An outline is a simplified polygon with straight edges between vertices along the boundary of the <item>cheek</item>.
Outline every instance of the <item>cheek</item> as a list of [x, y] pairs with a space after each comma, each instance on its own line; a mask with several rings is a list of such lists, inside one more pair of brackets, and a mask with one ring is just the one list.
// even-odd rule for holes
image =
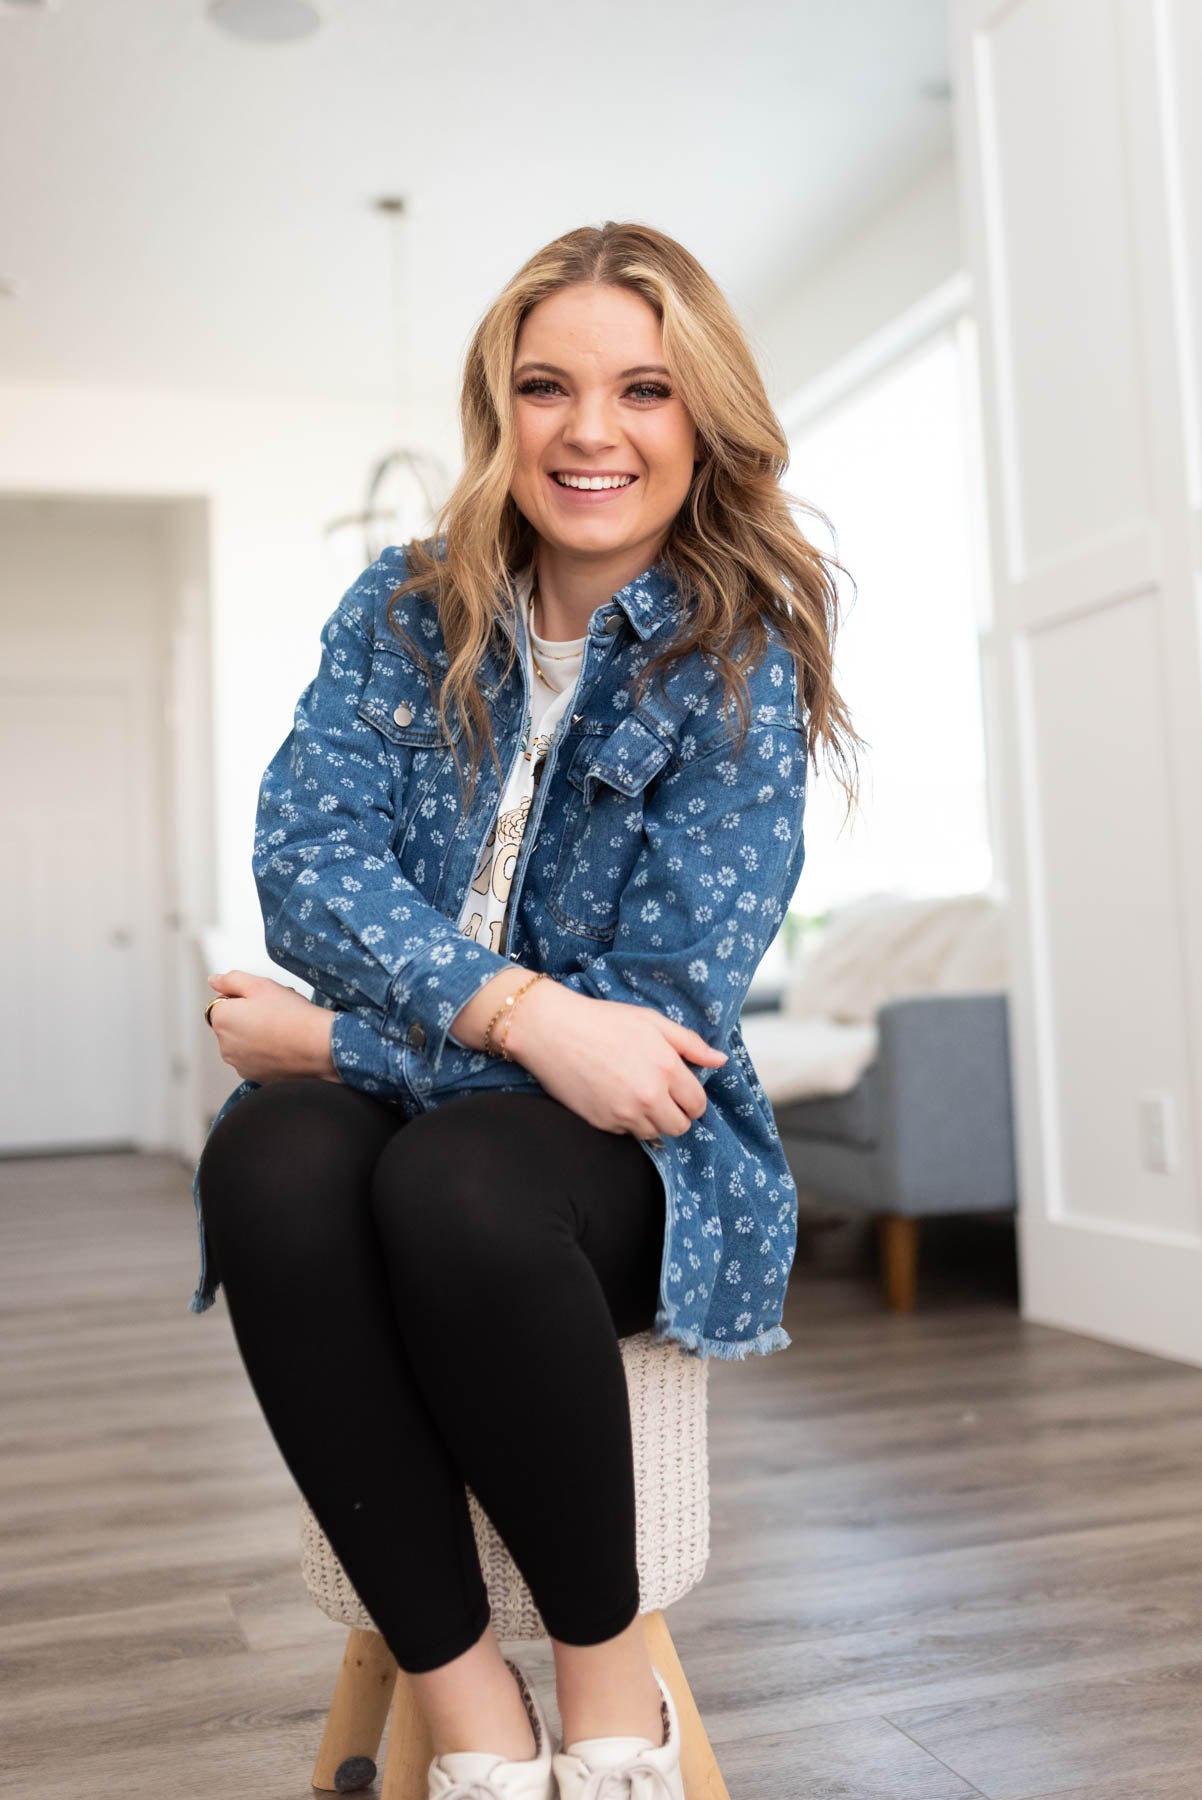
[[517, 424], [517, 474], [533, 480], [538, 474], [539, 466], [549, 435], [546, 423], [535, 414], [518, 415]]
[[673, 508], [678, 507], [687, 493], [694, 472], [691, 457], [680, 453], [679, 445], [665, 448], [651, 466], [652, 480], [649, 485], [648, 499], [653, 497], [658, 506]]
[[661, 483], [674, 487], [687, 486], [693, 472], [693, 446], [694, 436], [691, 424], [683, 424], [679, 419], [665, 418], [644, 440], [643, 450], [649, 467]]

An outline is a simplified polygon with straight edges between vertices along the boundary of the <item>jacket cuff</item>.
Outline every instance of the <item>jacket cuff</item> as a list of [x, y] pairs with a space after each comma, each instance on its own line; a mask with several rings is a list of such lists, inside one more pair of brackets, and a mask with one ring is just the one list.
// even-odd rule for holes
[[377, 1028], [350, 1011], [337, 1011], [331, 1034], [330, 1049], [335, 1070], [344, 1084], [371, 1093], [393, 1097], [397, 1093], [402, 1071], [403, 1047], [384, 1038]]
[[404, 1043], [424, 1056], [433, 1071], [438, 1072], [453, 1019], [478, 991], [502, 971], [520, 966], [499, 953], [458, 934], [433, 942], [408, 961], [392, 983], [387, 1010], [389, 1024], [398, 1028]]

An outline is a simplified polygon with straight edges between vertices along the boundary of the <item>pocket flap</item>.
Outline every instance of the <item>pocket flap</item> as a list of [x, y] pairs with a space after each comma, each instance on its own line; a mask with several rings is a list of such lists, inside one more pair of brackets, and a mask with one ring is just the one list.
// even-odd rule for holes
[[603, 737], [586, 737], [575, 753], [567, 771], [569, 781], [583, 793], [587, 802], [591, 805], [597, 781], [629, 797], [642, 791], [653, 777], [662, 770], [671, 757], [671, 746], [632, 713], [618, 725], [613, 732]]
[[357, 702], [357, 714], [392, 742], [414, 746], [434, 746], [447, 741], [439, 731], [437, 714], [424, 673], [413, 663], [392, 649], [376, 643], [367, 680]]

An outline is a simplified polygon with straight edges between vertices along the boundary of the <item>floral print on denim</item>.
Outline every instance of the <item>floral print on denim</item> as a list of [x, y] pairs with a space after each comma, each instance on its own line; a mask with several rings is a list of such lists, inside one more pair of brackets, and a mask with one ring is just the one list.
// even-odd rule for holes
[[[292, 730], [268, 766], [260, 791], [253, 864], [271, 958], [311, 985], [316, 1002], [336, 1012], [331, 1049], [340, 1078], [395, 1105], [406, 1118], [475, 1089], [542, 1091], [529, 1071], [459, 1043], [449, 1026], [475, 992], [511, 962], [542, 970], [583, 995], [652, 1006], [729, 1053], [721, 1069], [694, 1068], [709, 1104], [682, 1136], [641, 1141], [665, 1183], [666, 1227], [656, 1334], [692, 1354], [734, 1358], [774, 1352], [791, 1342], [779, 1320], [796, 1243], [797, 1194], [769, 1105], [737, 1026], [751, 977], [780, 926], [802, 870], [807, 746], [794, 662], [777, 628], [748, 682], [752, 724], [738, 757], [717, 674], [697, 653], [676, 661], [634, 706], [631, 681], [679, 616], [676, 582], [656, 563], [592, 613], [573, 710], [557, 729], [513, 875], [507, 955], [465, 938], [455, 922], [501, 790], [489, 757], [483, 761], [472, 818], [460, 818], [458, 778], [423, 676], [389, 629], [384, 609], [407, 570], [403, 548], [392, 547], [358, 579], [324, 625], [319, 670], [298, 700]], [[527, 678], [520, 658], [504, 673], [505, 625], [499, 620], [477, 677], [490, 709], [503, 773], [518, 752]], [[401, 621], [442, 675], [450, 664], [432, 604], [419, 593], [398, 602]], [[220, 1281], [208, 1264], [197, 1169], [193, 1184], [202, 1267], [191, 1309], [211, 1306]], [[217, 1119], [256, 1085], [243, 1081], [227, 1099]]]

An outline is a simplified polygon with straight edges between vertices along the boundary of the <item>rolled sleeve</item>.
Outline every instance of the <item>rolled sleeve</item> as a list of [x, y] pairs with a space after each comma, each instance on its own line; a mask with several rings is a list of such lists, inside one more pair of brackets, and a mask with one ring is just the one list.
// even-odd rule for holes
[[335, 1018], [330, 1041], [331, 1058], [336, 1072], [343, 1083], [381, 1097], [393, 1098], [400, 1092], [403, 1048], [392, 1040], [384, 1037], [378, 1025], [372, 1025], [358, 1015], [347, 1011], [338, 1011]]
[[[403, 873], [392, 847], [393, 815], [392, 769], [383, 739], [356, 709], [371, 667], [372, 641], [351, 604], [353, 589], [323, 626], [319, 671], [298, 700], [293, 728], [263, 775], [257, 810], [253, 867], [270, 957], [348, 1011], [370, 1007], [384, 1039], [418, 1046], [437, 1070], [452, 1022], [461, 1007], [495, 975], [512, 966], [505, 957], [461, 934], [457, 922], [431, 904]], [[344, 1024], [339, 1034], [347, 1069], [378, 1068], [388, 1044], [380, 1045], [375, 1062], [350, 1063], [351, 1052], [367, 1057], [363, 1036]]]

